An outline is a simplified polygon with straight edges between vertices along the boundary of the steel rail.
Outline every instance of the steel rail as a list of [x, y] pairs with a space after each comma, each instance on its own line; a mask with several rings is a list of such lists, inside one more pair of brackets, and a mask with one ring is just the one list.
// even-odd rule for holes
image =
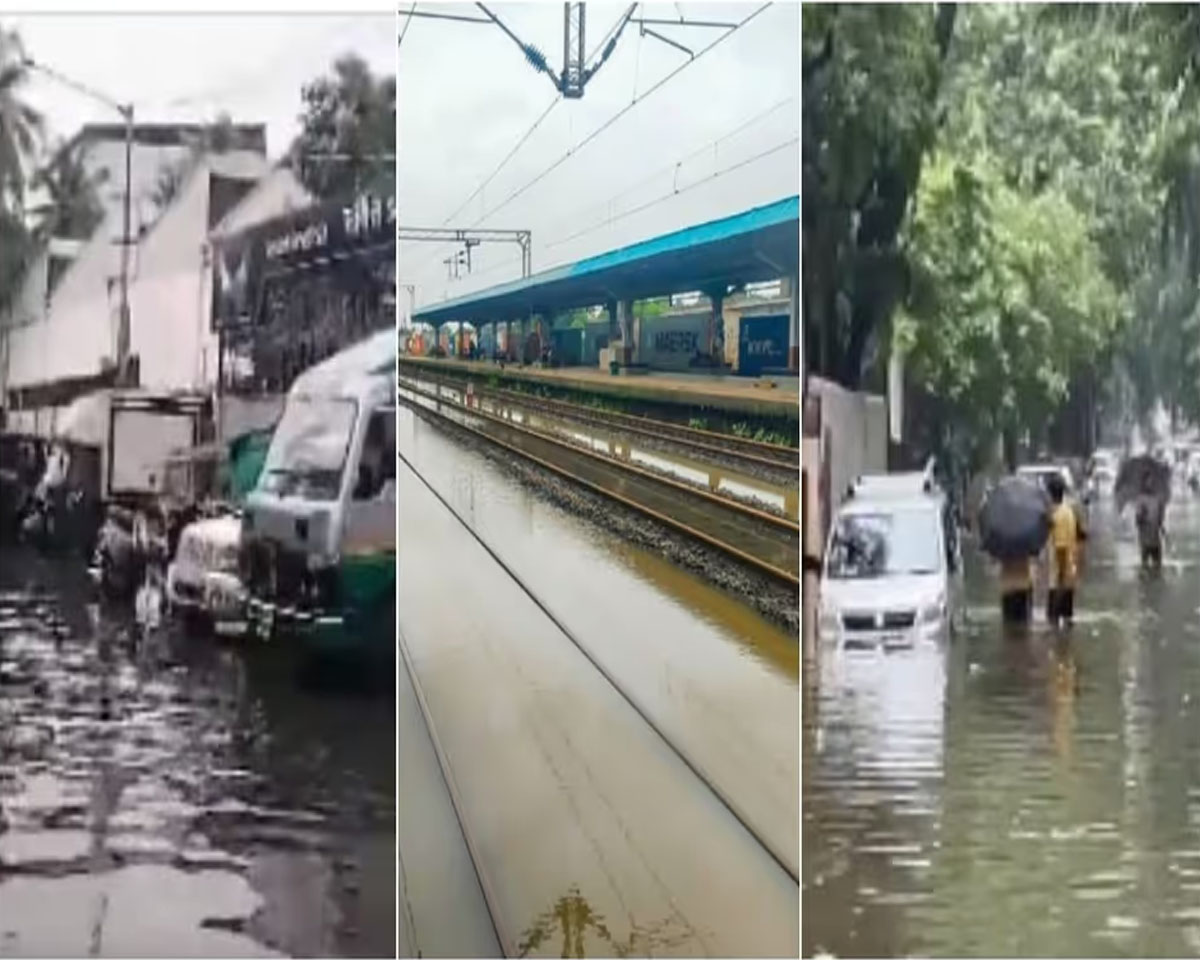
[[[476, 394], [498, 397], [528, 407], [543, 407], [564, 417], [622, 432], [628, 432], [675, 444], [684, 448], [722, 456], [763, 468], [794, 472], [799, 470], [798, 451], [794, 448], [771, 444], [765, 444], [771, 451], [771, 457], [738, 449], [733, 444], [725, 445], [728, 440], [760, 444], [764, 443], [663, 421], [606, 411], [517, 391], [488, 386], [476, 386]], [[433, 377], [420, 377], [430, 382], [439, 383], [461, 390], [462, 384]]]
[[[601, 413], [615, 423], [623, 423], [633, 427], [652, 430], [661, 425], [681, 437], [689, 437], [698, 442], [711, 444], [724, 453], [738, 453], [749, 451], [750, 455], [768, 458], [771, 466], [789, 466], [799, 469], [800, 457], [799, 448], [671, 423], [640, 416], [609, 411], [599, 411], [566, 401], [545, 398], [519, 391], [508, 391], [503, 388], [487, 387], [486, 389], [508, 393], [528, 399], [535, 398], [540, 401], [586, 411], [594, 415]], [[439, 379], [426, 365], [408, 363], [401, 357], [400, 364], [421, 372], [426, 378], [435, 381]], [[575, 386], [565, 381], [561, 386], [554, 383], [546, 383], [550, 388], [571, 389]], [[457, 380], [470, 379], [470, 373], [456, 374], [451, 375]]]
[[[455, 402], [454, 406], [468, 414], [564, 448], [603, 464], [702, 499], [719, 507], [775, 526], [799, 537], [800, 528], [799, 523], [786, 517], [757, 508], [725, 496], [711, 492], [696, 485], [667, 477], [655, 472], [575, 444], [552, 435], [522, 425], [505, 418]], [[399, 388], [441, 403], [450, 403], [448, 399], [440, 395], [406, 385]]]
[[[776, 580], [797, 588], [801, 585], [798, 573], [794, 573], [637, 500], [602, 486], [540, 456], [415, 401], [407, 401], [403, 396], [399, 399], [419, 414], [448, 423], [545, 469], [571, 482], [584, 487], [605, 498], [619, 503], [692, 539], [697, 540], [762, 572]], [[788, 533], [795, 533], [799, 551], [799, 525], [786, 520], [666, 479], [655, 474], [640, 470], [490, 415], [455, 405], [456, 410], [570, 452], [592, 458], [608, 467], [630, 472], [667, 487], [674, 487], [715, 503], [724, 509], [742, 518], [752, 517], [758, 520], [765, 520]], [[402, 387], [404, 390], [437, 402], [438, 397]]]

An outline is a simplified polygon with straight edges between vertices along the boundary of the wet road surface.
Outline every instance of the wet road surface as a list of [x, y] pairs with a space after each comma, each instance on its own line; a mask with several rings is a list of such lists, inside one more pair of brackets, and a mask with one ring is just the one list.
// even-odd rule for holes
[[838, 955], [1135, 956], [1196, 955], [1200, 950], [1200, 506], [1181, 495], [1168, 511], [1168, 558], [1161, 577], [1140, 574], [1132, 521], [1096, 507], [1074, 627], [1069, 636], [1056, 636], [1041, 622], [1024, 638], [1002, 635], [993, 572], [969, 557], [966, 588], [970, 624], [945, 650], [835, 656], [822, 646], [819, 664], [807, 673], [804, 711], [803, 852], [804, 954], [825, 951]]
[[122, 955], [127, 956], [392, 955], [395, 937], [395, 721], [391, 695], [298, 690], [286, 651], [235, 651], [173, 627], [145, 637], [123, 609], [96, 606], [84, 569], [75, 561], [53, 560], [6, 547], [0, 550], [0, 955]]
[[[402, 548], [399, 557], [400, 623], [474, 841], [504, 947], [529, 955], [762, 955], [792, 955], [798, 942], [798, 885], [402, 463], [400, 467]], [[728, 598], [644, 555], [533, 497], [482, 456], [463, 449], [402, 406], [398, 413], [398, 448], [556, 612], [665, 731], [742, 807], [755, 828], [797, 864], [798, 687], [796, 642]], [[421, 869], [410, 865], [402, 832], [401, 853], [410, 881]]]

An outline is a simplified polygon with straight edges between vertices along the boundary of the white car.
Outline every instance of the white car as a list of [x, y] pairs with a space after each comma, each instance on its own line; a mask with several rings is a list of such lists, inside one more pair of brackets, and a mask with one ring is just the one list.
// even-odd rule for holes
[[819, 593], [819, 631], [824, 641], [836, 641], [840, 648], [866, 647], [884, 649], [911, 648], [922, 642], [945, 640], [953, 628], [958, 606], [958, 553], [943, 495], [935, 490], [917, 489], [900, 481], [868, 483], [865, 477], [855, 494], [839, 509], [831, 528]]
[[167, 598], [171, 610], [200, 614], [210, 620], [216, 633], [235, 634], [244, 630], [244, 612], [246, 593], [238, 574], [238, 556], [241, 534], [241, 519], [234, 514], [194, 521], [182, 531], [174, 560], [167, 570]]

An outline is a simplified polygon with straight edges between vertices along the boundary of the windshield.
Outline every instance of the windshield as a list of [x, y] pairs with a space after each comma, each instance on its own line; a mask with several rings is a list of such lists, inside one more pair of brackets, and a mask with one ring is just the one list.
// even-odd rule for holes
[[259, 482], [259, 489], [280, 496], [289, 495], [315, 500], [337, 498], [358, 407], [352, 399], [293, 397], [288, 400], [282, 417], [274, 433]]
[[930, 574], [942, 571], [942, 556], [938, 517], [935, 511], [911, 509], [867, 514], [859, 513], [839, 516], [830, 544], [827, 571], [830, 579], [860, 579], [902, 574]]

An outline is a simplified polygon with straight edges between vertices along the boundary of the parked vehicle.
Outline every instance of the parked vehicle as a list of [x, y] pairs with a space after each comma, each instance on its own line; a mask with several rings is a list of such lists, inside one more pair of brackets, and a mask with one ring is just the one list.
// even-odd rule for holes
[[395, 436], [396, 350], [394, 330], [387, 330], [343, 351], [300, 375], [291, 389], [255, 488], [247, 497], [242, 520], [239, 570], [247, 591], [247, 620], [254, 633], [263, 638], [292, 638], [316, 658], [395, 658]]
[[1086, 508], [1091, 498], [1087, 491], [1080, 491], [1076, 483], [1074, 473], [1067, 465], [1052, 463], [1026, 464], [1018, 468], [1017, 475], [1036, 481], [1048, 490], [1048, 481], [1051, 476], [1060, 476], [1066, 489], [1065, 501], [1074, 507], [1081, 522], [1086, 520]]
[[[243, 434], [226, 443], [211, 444], [171, 459], [171, 468], [185, 467], [193, 473], [200, 464], [207, 464], [209, 475], [225, 477], [219, 488], [223, 500], [206, 505], [203, 512], [209, 515], [191, 518], [171, 540], [172, 562], [166, 574], [166, 594], [170, 609], [210, 628], [219, 635], [241, 636], [246, 629], [245, 606], [247, 594], [239, 573], [239, 554], [241, 539], [241, 504], [256, 484], [270, 442], [271, 430], [259, 430]], [[169, 470], [168, 477], [179, 476], [180, 470]]]
[[183, 529], [173, 561], [168, 568], [166, 593], [170, 609], [203, 621], [217, 634], [239, 635], [245, 632], [245, 610], [246, 592], [239, 576], [238, 568], [242, 521], [240, 515], [230, 513], [194, 521]]
[[819, 592], [819, 630], [823, 639], [834, 641], [841, 647], [910, 648], [922, 642], [937, 642], [949, 636], [958, 615], [960, 556], [945, 495], [932, 482], [928, 473], [863, 477], [837, 513], [831, 526]]

